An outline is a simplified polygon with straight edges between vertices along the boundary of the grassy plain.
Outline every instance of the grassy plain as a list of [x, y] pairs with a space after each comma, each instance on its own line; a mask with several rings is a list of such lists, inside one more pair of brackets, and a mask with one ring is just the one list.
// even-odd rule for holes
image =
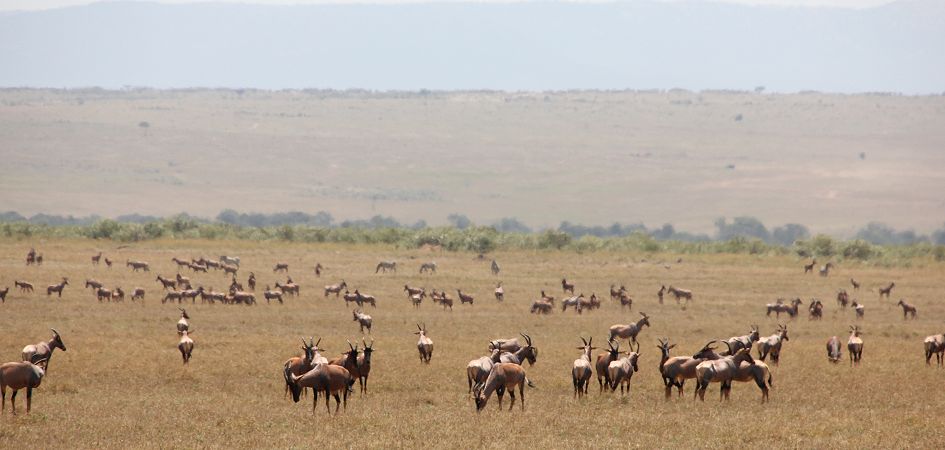
[[[12, 291], [0, 309], [0, 360], [18, 360], [22, 346], [48, 338], [50, 326], [60, 330], [69, 351], [55, 353], [49, 375], [34, 395], [33, 414], [0, 417], [0, 448], [28, 444], [37, 448], [200, 447], [311, 447], [322, 441], [338, 447], [375, 448], [508, 448], [671, 447], [675, 448], [766, 447], [937, 448], [944, 444], [941, 389], [945, 370], [925, 367], [921, 339], [944, 330], [945, 306], [941, 301], [942, 264], [890, 270], [844, 263], [828, 279], [804, 274], [794, 258], [712, 255], [686, 257], [680, 264], [669, 254], [521, 252], [495, 254], [507, 294], [501, 305], [491, 295], [496, 279], [473, 254], [367, 247], [238, 242], [156, 241], [119, 249], [115, 243], [86, 240], [17, 241], [0, 241], [0, 288], [23, 278], [38, 285], [35, 295]], [[769, 405], [760, 405], [756, 386], [736, 384], [729, 404], [719, 404], [715, 385], [704, 403], [692, 403], [690, 382], [684, 399], [663, 400], [655, 339], [665, 336], [678, 344], [674, 354], [691, 354], [709, 339], [745, 333], [750, 323], [760, 324], [763, 336], [771, 334], [778, 321], [764, 316], [764, 304], [779, 296], [819, 297], [827, 306], [822, 322], [810, 322], [805, 314], [790, 322], [780, 367], [773, 368], [774, 384]], [[345, 339], [360, 340], [357, 326], [341, 299], [323, 297], [321, 286], [342, 280], [380, 299], [374, 316], [375, 357], [368, 396], [352, 398], [345, 413], [329, 418], [321, 404], [313, 417], [310, 396], [297, 405], [283, 397], [282, 362], [298, 353], [299, 336], [320, 335], [331, 356], [346, 348]], [[177, 269], [169, 258], [225, 254], [242, 256], [241, 280], [254, 270], [262, 287], [284, 278], [271, 273], [274, 262], [286, 261], [303, 294], [282, 305], [234, 306], [197, 304], [189, 307], [196, 345], [193, 362], [183, 367], [176, 346], [177, 307], [161, 303], [156, 274], [173, 275]], [[631, 395], [598, 394], [595, 382], [586, 400], [573, 400], [569, 371], [581, 336], [592, 336], [602, 345], [609, 325], [637, 319], [639, 310], [650, 314], [652, 325], [641, 333], [642, 357]], [[498, 411], [494, 399], [480, 415], [466, 395], [465, 363], [485, 354], [488, 339], [517, 336], [519, 330], [531, 333], [539, 350], [538, 362], [525, 370], [538, 387], [526, 391], [526, 411]], [[605, 299], [602, 309], [579, 316], [571, 312], [541, 317], [528, 314], [528, 306], [541, 289], [560, 295], [560, 277], [575, 281], [580, 292], [605, 296], [610, 283], [626, 283], [636, 302], [631, 313]], [[838, 310], [832, 296], [852, 275], [864, 284], [854, 296], [866, 304], [864, 362], [859, 368], [827, 363], [823, 344], [833, 334], [844, 338], [854, 312]], [[446, 311], [427, 302], [415, 311], [402, 292], [403, 284], [473, 292], [477, 304]], [[148, 291], [145, 303], [99, 304], [82, 284], [87, 277], [129, 289], [140, 285]], [[919, 307], [919, 319], [904, 322], [898, 308], [877, 298], [876, 286], [895, 280], [894, 298], [907, 298]], [[685, 311], [671, 301], [659, 306], [655, 293], [661, 283], [687, 287], [695, 291], [695, 300]], [[419, 364], [413, 332], [416, 322], [425, 322], [436, 345], [431, 365]], [[126, 267], [91, 266], [90, 257], [100, 249], [113, 260], [140, 259], [152, 263], [151, 273], [133, 273]], [[221, 273], [190, 275], [197, 284], [222, 289], [227, 281]], [[45, 286], [65, 276], [71, 281], [62, 299], [46, 297]], [[23, 256], [32, 244], [48, 259], [42, 267], [24, 267]], [[398, 274], [374, 275], [374, 264], [383, 258], [399, 261]], [[431, 276], [416, 274], [420, 262], [435, 259], [441, 271]], [[327, 267], [320, 280], [311, 271], [316, 261]]]
[[534, 227], [557, 226], [562, 220], [590, 225], [643, 222], [652, 228], [668, 222], [687, 232], [712, 232], [715, 218], [752, 215], [773, 226], [791, 222], [807, 224], [814, 231], [848, 237], [872, 219], [923, 233], [941, 227], [945, 208], [940, 193], [944, 191], [945, 96], [722, 93], [718, 92], [483, 92], [397, 93], [304, 91], [158, 90], [0, 90], [0, 153], [6, 169], [0, 180], [0, 207], [28, 215], [40, 213], [113, 216], [132, 213], [167, 215], [185, 212], [211, 218], [227, 207], [246, 212], [328, 211], [341, 220], [383, 214], [410, 224], [420, 219], [441, 225], [449, 213], [463, 213], [482, 225], [513, 216]]

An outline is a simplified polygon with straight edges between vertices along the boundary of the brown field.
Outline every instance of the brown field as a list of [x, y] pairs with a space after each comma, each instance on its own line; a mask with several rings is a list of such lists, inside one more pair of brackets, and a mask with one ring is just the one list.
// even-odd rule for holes
[[563, 220], [589, 225], [642, 222], [653, 227], [672, 222], [679, 231], [712, 232], [716, 217], [756, 216], [767, 224], [804, 223], [814, 231], [848, 237], [872, 219], [925, 233], [942, 226], [945, 155], [945, 96], [721, 93], [717, 92], [520, 92], [371, 93], [314, 91], [140, 90], [117, 91], [75, 90], [69, 91], [0, 89], [0, 154], [6, 170], [0, 180], [0, 209], [31, 215], [37, 213], [114, 216], [131, 213], [171, 215], [182, 211], [211, 218], [227, 207], [246, 212], [327, 211], [339, 220], [387, 214], [409, 224], [421, 219], [441, 225], [450, 213], [463, 213], [482, 225], [513, 216], [533, 227], [556, 226]]
[[[25, 416], [25, 392], [20, 392], [20, 415], [0, 417], [0, 447], [72, 448], [159, 447], [311, 447], [322, 441], [338, 447], [527, 447], [531, 448], [642, 447], [705, 448], [760, 446], [769, 447], [936, 448], [942, 445], [943, 369], [925, 367], [921, 341], [926, 335], [942, 332], [941, 281], [945, 272], [940, 264], [904, 269], [882, 269], [844, 263], [828, 278], [802, 274], [799, 261], [791, 258], [738, 256], [689, 256], [665, 269], [662, 262], [676, 261], [677, 255], [535, 252], [498, 253], [507, 300], [499, 305], [492, 297], [495, 278], [473, 254], [383, 248], [190, 241], [157, 241], [116, 250], [117, 244], [87, 240], [35, 242], [0, 240], [0, 289], [22, 278], [38, 285], [35, 295], [12, 292], [0, 307], [0, 360], [18, 360], [23, 346], [49, 337], [50, 326], [61, 331], [68, 352], [55, 351], [48, 376], [34, 395], [33, 414]], [[730, 403], [719, 404], [717, 384], [710, 387], [705, 404], [691, 401], [693, 382], [686, 383], [686, 398], [663, 402], [656, 338], [666, 336], [678, 344], [675, 355], [691, 354], [709, 339], [744, 334], [751, 322], [760, 325], [763, 337], [771, 333], [778, 321], [764, 317], [764, 304], [779, 296], [819, 297], [826, 305], [822, 322], [808, 321], [806, 311], [790, 322], [780, 367], [773, 368], [774, 384], [769, 405], [759, 405], [759, 390], [752, 384], [735, 384]], [[310, 395], [297, 405], [284, 398], [281, 363], [298, 352], [299, 336], [319, 335], [330, 356], [346, 348], [345, 339], [360, 340], [358, 329], [343, 301], [324, 297], [320, 287], [343, 279], [380, 299], [374, 316], [375, 355], [369, 395], [354, 395], [344, 413], [328, 418], [321, 402], [313, 417]], [[282, 305], [234, 306], [197, 304], [189, 307], [196, 345], [192, 362], [183, 367], [176, 346], [177, 307], [161, 304], [156, 274], [173, 275], [177, 268], [169, 258], [225, 254], [242, 256], [241, 280], [254, 270], [262, 287], [285, 277], [271, 273], [274, 262], [289, 261], [293, 278], [302, 285], [302, 295]], [[586, 400], [573, 400], [569, 371], [582, 335], [603, 345], [609, 325], [635, 319], [641, 309], [651, 316], [652, 326], [641, 333], [642, 356], [630, 396], [598, 395], [595, 381]], [[465, 363], [485, 354], [488, 339], [515, 336], [524, 329], [540, 350], [537, 364], [525, 369], [538, 388], [526, 390], [526, 411], [498, 411], [494, 398], [480, 415], [466, 395]], [[828, 364], [823, 344], [830, 335], [845, 337], [854, 312], [838, 310], [833, 297], [852, 275], [864, 284], [857, 296], [866, 305], [864, 361], [860, 367], [838, 364]], [[560, 277], [575, 281], [579, 292], [603, 294], [603, 309], [579, 316], [571, 312], [539, 317], [528, 314], [528, 306], [542, 288], [560, 298]], [[474, 293], [477, 304], [446, 312], [427, 301], [416, 312], [401, 291], [404, 283]], [[145, 303], [99, 304], [82, 284], [91, 277], [113, 286], [147, 288]], [[684, 311], [671, 300], [658, 306], [655, 293], [662, 282], [693, 289], [696, 300]], [[418, 363], [414, 323], [425, 322], [436, 345], [431, 365]], [[606, 295], [610, 283], [626, 283], [635, 300], [633, 312], [625, 313]], [[902, 296], [919, 306], [918, 320], [905, 322], [893, 302]], [[22, 258], [32, 244], [48, 259], [42, 267], [24, 267]], [[71, 281], [62, 299], [46, 297], [45, 287], [65, 276]], [[197, 284], [223, 289], [226, 279], [219, 273], [191, 276]], [[400, 262], [397, 275], [374, 275], [374, 264], [385, 258]], [[898, 284], [891, 302], [879, 301], [874, 288], [893, 279]], [[150, 261], [152, 272], [135, 274], [122, 265], [127, 258]], [[99, 249], [118, 262], [110, 271], [89, 261]], [[439, 274], [420, 277], [416, 268], [427, 259], [439, 263]], [[316, 261], [327, 267], [320, 280], [311, 271]]]

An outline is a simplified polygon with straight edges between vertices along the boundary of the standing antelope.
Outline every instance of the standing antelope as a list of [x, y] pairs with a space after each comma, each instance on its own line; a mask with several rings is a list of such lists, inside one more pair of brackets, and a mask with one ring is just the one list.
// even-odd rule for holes
[[437, 270], [437, 264], [434, 262], [428, 262], [430, 263], [425, 263], [421, 264], [419, 271], [420, 275], [426, 272], [430, 272], [431, 274], [435, 274]]
[[156, 281], [160, 282], [165, 290], [172, 289], [176, 289], [177, 284], [176, 280], [172, 279], [167, 279], [158, 274]]
[[837, 296], [837, 301], [838, 305], [842, 308], [846, 308], [849, 302], [849, 295], [845, 289], [839, 289]]
[[85, 283], [85, 288], [89, 288], [93, 289], [93, 291], [97, 290], [103, 287], [105, 285], [104, 284], [96, 280], [92, 279], [87, 279]]
[[[729, 338], [726, 342], [733, 352], [741, 349], [742, 348], [746, 348], [750, 351], [754, 343], [760, 340], [760, 333], [757, 325], [750, 325], [749, 334]], [[726, 356], [731, 353], [723, 352], [722, 355]]]
[[[126, 260], [126, 266], [132, 268], [134, 273], [138, 271], [138, 270], [142, 270], [146, 272], [150, 271], [148, 262], [136, 261]], [[107, 258], [106, 261], [107, 263]]]
[[178, 348], [182, 356], [184, 365], [188, 363], [192, 356], [192, 352], [194, 347], [194, 341], [190, 338], [189, 334], [193, 333], [193, 330], [187, 330], [183, 331], [178, 331], [180, 338], [178, 345]]
[[326, 298], [330, 293], [334, 293], [338, 297], [340, 292], [347, 287], [346, 281], [342, 280], [341, 283], [334, 285], [326, 285], [323, 290]]
[[673, 295], [678, 305], [680, 298], [685, 298], [687, 303], [693, 299], [693, 295], [691, 290], [676, 288], [671, 285], [667, 288], [666, 292]]
[[55, 291], [60, 299], [62, 296], [62, 292], [65, 286], [69, 284], [67, 278], [63, 278], [61, 282], [57, 284], [53, 285], [49, 285], [47, 288], [47, 295], [50, 296]]
[[494, 294], [497, 300], [497, 301], [502, 302], [504, 299], [504, 290], [502, 286], [502, 282], [500, 280], [497, 285], [494, 291]]
[[526, 384], [530, 387], [535, 387], [527, 378], [524, 369], [520, 365], [508, 363], [498, 363], [493, 366], [485, 383], [478, 385], [475, 394], [475, 399], [477, 411], [484, 409], [489, 399], [494, 392], [498, 391], [499, 404], [500, 410], [503, 394], [503, 392], [508, 392], [511, 398], [510, 412], [514, 406], [515, 398], [514, 389], [518, 386], [521, 397], [521, 408], [524, 412], [525, 404], [524, 388]]
[[576, 348], [582, 351], [580, 357], [574, 361], [572, 369], [572, 379], [574, 391], [574, 397], [586, 396], [592, 374], [591, 363], [591, 359], [592, 351], [597, 348], [592, 346], [593, 336], [588, 340], [581, 337], [584, 345]]
[[[314, 337], [311, 337], [307, 343], [303, 336], [301, 339], [302, 344], [301, 348], [303, 352], [302, 356], [298, 356], [290, 358], [283, 365], [285, 371], [298, 376], [303, 375], [313, 368], [315, 364], [315, 350], [322, 339], [320, 338], [318, 343], [313, 343]], [[287, 379], [284, 396], [288, 395], [290, 391], [291, 385]], [[304, 387], [301, 392], [304, 394], [306, 390]]]
[[10, 362], [0, 365], [0, 393], [2, 393], [2, 402], [0, 402], [0, 413], [5, 409], [5, 404], [7, 388], [12, 389], [11, 406], [12, 415], [16, 415], [15, 404], [15, 399], [19, 389], [27, 388], [27, 415], [31, 410], [32, 390], [39, 387], [45, 374], [47, 360], [41, 360], [36, 363], [28, 362]]
[[942, 366], [945, 361], [942, 357], [945, 357], [945, 334], [930, 335], [924, 339], [924, 344], [926, 364], [930, 366], [931, 358], [933, 354], [936, 356], [937, 365]]
[[353, 321], [359, 322], [360, 330], [363, 335], [364, 329], [367, 328], [369, 334], [371, 333], [372, 323], [372, 319], [370, 315], [364, 314], [359, 310], [353, 310]]
[[850, 281], [852, 286], [854, 290], [859, 290], [860, 286], [860, 283], [854, 279], [850, 277]]
[[[626, 353], [627, 356], [616, 361], [611, 362], [608, 367], [608, 373], [610, 380], [612, 393], [620, 385], [622, 395], [630, 393], [630, 383], [634, 372], [638, 372], [639, 344], [637, 342], [637, 349], [633, 350], [632, 343], [630, 347], [632, 350]], [[623, 390], [626, 385], [626, 392]]]
[[817, 263], [816, 259], [812, 259], [810, 263], [804, 265], [804, 272], [805, 274], [809, 273], [813, 273], [815, 267]]
[[627, 325], [621, 324], [614, 325], [609, 328], [610, 335], [609, 340], [613, 341], [617, 338], [624, 339], [628, 339], [635, 343], [637, 335], [641, 331], [643, 326], [650, 326], [649, 317], [644, 312], [640, 312], [641, 318], [636, 323], [626, 324]]
[[0, 302], [5, 302], [5, 298], [11, 288], [7, 287], [4, 290], [0, 291]]
[[326, 364], [320, 364], [300, 377], [291, 373], [288, 368], [284, 368], [284, 378], [292, 393], [294, 402], [299, 402], [302, 388], [313, 388], [313, 416], [316, 408], [319, 392], [324, 392], [327, 411], [331, 414], [329, 402], [330, 397], [334, 396], [336, 403], [336, 415], [342, 402], [339, 393], [343, 396], [345, 410], [349, 393], [353, 391], [354, 379], [348, 370], [341, 366]]
[[531, 366], [536, 362], [538, 350], [533, 344], [531, 337], [527, 334], [521, 333], [521, 336], [525, 339], [526, 344], [514, 352], [503, 352], [500, 356], [500, 361], [504, 363], [512, 363], [521, 365], [526, 359]]
[[113, 261], [106, 257], [102, 258], [104, 259], [106, 266], [106, 267], [110, 269], [112, 267]]
[[851, 366], [859, 365], [862, 356], [863, 346], [863, 340], [859, 337], [862, 333], [859, 327], [855, 325], [850, 326], [851, 333], [847, 345], [850, 356], [850, 360]]
[[427, 331], [425, 328], [425, 323], [421, 328], [421, 324], [417, 324], [418, 328], [418, 332], [413, 333], [419, 335], [419, 339], [417, 345], [421, 362], [429, 364], [433, 353], [433, 342], [427, 335]]
[[860, 304], [855, 300], [854, 299], [851, 305], [855, 311], [857, 320], [858, 319], [862, 319], [864, 316], [865, 309], [864, 305]]
[[662, 285], [660, 289], [657, 293], [658, 299], [659, 304], [663, 305], [663, 299], [665, 291], [666, 290], [665, 285]]
[[779, 364], [780, 352], [782, 345], [782, 341], [788, 341], [787, 326], [779, 324], [776, 334], [770, 336], [759, 341], [758, 352], [758, 356], [761, 361], [765, 361], [766, 357], [770, 355], [772, 363], [777, 366]]
[[610, 378], [608, 370], [610, 363], [617, 360], [619, 356], [619, 341], [616, 347], [614, 347], [614, 341], [610, 341], [608, 341], [608, 351], [598, 355], [595, 366], [601, 394], [603, 393], [605, 384], [610, 387]]
[[696, 367], [698, 385], [697, 392], [700, 400], [704, 401], [705, 392], [711, 382], [721, 382], [720, 401], [728, 399], [732, 382], [738, 374], [739, 368], [742, 362], [746, 362], [751, 365], [755, 364], [747, 349], [742, 349], [731, 355], [725, 356], [717, 360], [708, 360], [701, 363]]
[[99, 252], [98, 254], [91, 257], [92, 264], [94, 265], [98, 265], [100, 262], [102, 256], [102, 252]]
[[903, 311], [903, 317], [905, 321], [910, 315], [912, 319], [916, 319], [917, 309], [914, 305], [907, 302], [903, 299], [900, 299], [897, 305], [901, 306]]
[[353, 377], [358, 378], [361, 396], [368, 391], [368, 382], [371, 366], [371, 357], [374, 350], [373, 347], [373, 337], [370, 344], [366, 343], [362, 336], [363, 352], [357, 359], [357, 364], [354, 371], [349, 370], [349, 371]]
[[568, 283], [566, 279], [562, 277], [561, 285], [562, 283], [562, 288], [564, 293], [569, 293], [574, 294], [574, 289], [575, 287], [573, 283]]
[[426, 295], [425, 293], [420, 293], [422, 294], [417, 294], [410, 296], [410, 300], [412, 304], [415, 308], [419, 308], [421, 304], [423, 299]]
[[143, 301], [145, 296], [145, 292], [144, 288], [136, 287], [133, 292], [132, 299], [133, 300], [141, 299]]
[[282, 272], [288, 272], [289, 268], [289, 267], [288, 263], [276, 263], [273, 269], [273, 272], [276, 273], [281, 271]]
[[824, 266], [821, 267], [819, 271], [819, 275], [822, 277], [826, 277], [829, 275], [829, 271], [833, 268], [833, 264], [831, 262], [827, 262]]
[[823, 305], [820, 300], [812, 299], [809, 308], [809, 320], [818, 320], [822, 319], [823, 315]]
[[796, 317], [798, 313], [798, 306], [804, 303], [798, 298], [791, 300], [790, 306], [783, 303], [783, 299], [779, 299], [773, 304], [770, 303], [766, 305], [767, 310], [766, 317], [769, 317], [771, 312], [776, 312], [776, 317], [779, 317], [782, 312], [788, 314], [792, 318]]
[[376, 298], [373, 296], [368, 294], [360, 293], [357, 288], [354, 293], [357, 297], [357, 301], [359, 306], [363, 305], [363, 304], [367, 303], [371, 304], [371, 306], [376, 308]]
[[826, 347], [828, 360], [833, 363], [838, 363], [842, 357], [841, 344], [840, 339], [836, 336], [832, 336], [827, 342]]
[[191, 328], [190, 327], [189, 321], [190, 318], [185, 309], [181, 308], [177, 308], [181, 311], [181, 316], [180, 320], [176, 323], [177, 330], [178, 332], [187, 331]]
[[19, 288], [21, 292], [33, 292], [34, 288], [33, 284], [25, 281], [19, 280], [15, 280], [14, 283], [15, 287]]
[[316, 276], [316, 277], [320, 277], [321, 273], [324, 268], [320, 263], [316, 263], [314, 267], [314, 272]]
[[888, 300], [889, 298], [892, 290], [895, 286], [895, 282], [891, 282], [887, 287], [879, 289], [879, 295], [881, 299], [884, 295]]
[[628, 308], [628, 311], [632, 311], [633, 300], [625, 291], [621, 291], [619, 296], [619, 300], [621, 305], [621, 309]]
[[268, 284], [264, 292], [264, 296], [267, 301], [267, 304], [269, 304], [271, 300], [277, 300], [281, 305], [283, 302], [283, 291], [277, 291], [271, 290]]
[[491, 262], [491, 271], [494, 276], [498, 276], [500, 272], [500, 268], [495, 259], [494, 258]]
[[668, 338], [662, 338], [657, 346], [661, 351], [661, 361], [659, 366], [659, 370], [665, 386], [665, 399], [670, 400], [673, 385], [677, 388], [679, 397], [683, 396], [683, 388], [686, 379], [696, 379], [696, 368], [702, 361], [720, 359], [719, 355], [715, 353], [713, 345], [716, 341], [714, 340], [710, 341], [701, 348], [697, 353], [690, 357], [684, 356], [670, 357], [669, 352], [676, 344], [670, 345]]
[[56, 348], [61, 348], [63, 352], [67, 350], [61, 338], [60, 334], [56, 330], [51, 328], [53, 335], [49, 341], [42, 341], [33, 345], [27, 345], [22, 349], [21, 360], [36, 364], [42, 360], [46, 360], [46, 366], [44, 370], [48, 370], [48, 366], [53, 352]]
[[414, 295], [419, 295], [425, 293], [425, 289], [423, 288], [417, 288], [409, 287], [411, 286], [405, 284], [404, 287], [404, 291], [408, 297], [410, 297]]
[[255, 273], [251, 272], [250, 273], [248, 277], [247, 284], [250, 290], [251, 291], [255, 291], [256, 283]]
[[498, 345], [494, 343], [490, 343], [490, 355], [469, 361], [466, 370], [469, 392], [472, 396], [473, 392], [473, 387], [485, 383], [494, 364], [499, 363], [501, 352]]
[[474, 300], [473, 296], [465, 294], [459, 289], [457, 289], [458, 295], [462, 304], [468, 303], [471, 305], [473, 305]]

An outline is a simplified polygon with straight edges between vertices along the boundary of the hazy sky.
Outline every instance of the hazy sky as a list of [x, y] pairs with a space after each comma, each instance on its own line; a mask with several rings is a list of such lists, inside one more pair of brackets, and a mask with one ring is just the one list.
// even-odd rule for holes
[[[708, 1], [757, 5], [814, 6], [828, 6], [858, 8], [866, 8], [891, 3], [896, 0], [656, 0], [674, 2], [680, 1], [693, 2], [704, 2]], [[505, 2], [509, 0], [365, 0], [201, 0], [198, 2], [220, 2], [266, 4], [315, 4], [338, 3], [372, 3], [379, 4], [447, 2], [451, 1], [466, 2]], [[0, 0], [0, 11], [21, 10], [33, 10], [89, 4], [96, 1], [84, 0]], [[162, 3], [197, 3], [193, 0], [122, 0], [126, 1], [158, 1]]]

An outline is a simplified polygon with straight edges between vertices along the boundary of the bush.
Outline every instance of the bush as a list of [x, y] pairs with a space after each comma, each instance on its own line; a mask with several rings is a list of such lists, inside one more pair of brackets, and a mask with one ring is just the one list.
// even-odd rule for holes
[[843, 258], [847, 259], [868, 260], [876, 254], [871, 244], [863, 240], [857, 240], [845, 242], [841, 247], [840, 253]]
[[539, 248], [546, 249], [552, 248], [555, 249], [561, 249], [571, 243], [571, 237], [569, 234], [562, 231], [551, 230], [547, 230], [540, 234], [538, 241]]

